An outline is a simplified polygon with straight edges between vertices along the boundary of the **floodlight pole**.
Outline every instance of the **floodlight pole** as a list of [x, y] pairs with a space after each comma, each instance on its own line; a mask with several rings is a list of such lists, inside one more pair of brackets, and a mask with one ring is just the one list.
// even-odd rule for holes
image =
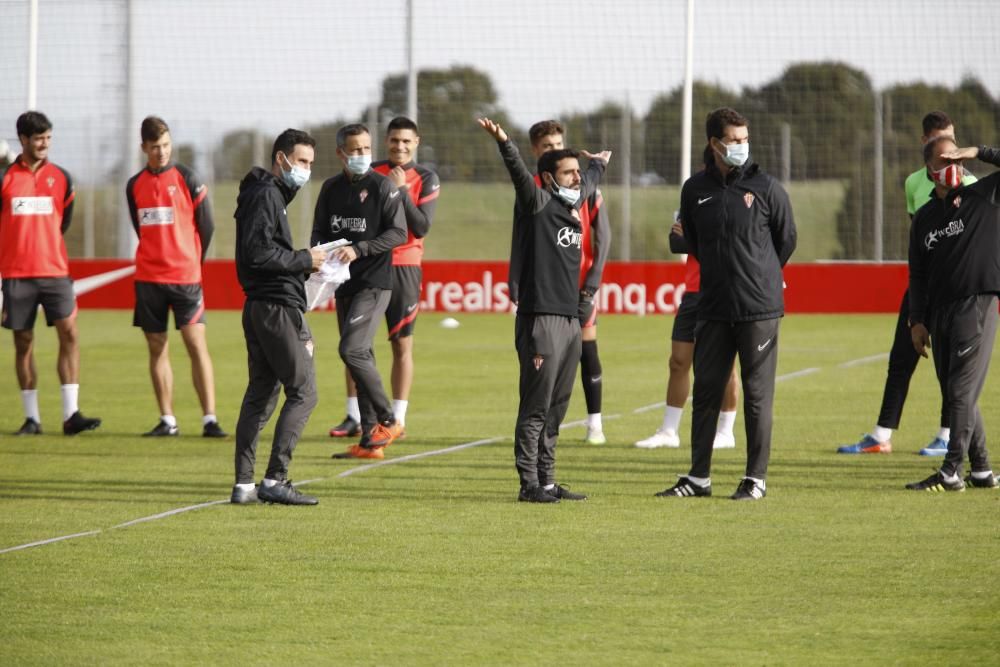
[[[136, 144], [138, 122], [135, 117], [134, 93], [135, 89], [135, 71], [134, 25], [135, 13], [133, 0], [125, 0], [124, 58], [125, 62], [125, 87], [123, 97], [123, 115], [125, 126], [123, 134], [124, 148], [120, 181], [125, 183], [139, 168], [138, 150]], [[119, 206], [119, 219], [117, 245], [118, 257], [130, 259], [134, 258], [138, 242], [132, 226], [129, 210], [124, 206]]]
[[406, 46], [407, 54], [407, 92], [406, 96], [407, 110], [407, 117], [417, 123], [417, 73], [415, 69], [414, 54], [414, 42], [415, 38], [414, 19], [414, 0], [407, 0]]
[[692, 122], [693, 92], [693, 58], [694, 36], [694, 0], [688, 0], [687, 5], [685, 68], [683, 89], [681, 118], [682, 124], [680, 178], [681, 185], [690, 177], [691, 171]]
[[881, 92], [876, 91], [875, 96], [874, 121], [874, 162], [873, 239], [874, 261], [883, 262], [883, 208], [884, 188], [883, 113], [883, 98]]
[[29, 110], [35, 110], [37, 103], [37, 61], [38, 39], [38, 0], [29, 0], [28, 52], [27, 91], [26, 108]]

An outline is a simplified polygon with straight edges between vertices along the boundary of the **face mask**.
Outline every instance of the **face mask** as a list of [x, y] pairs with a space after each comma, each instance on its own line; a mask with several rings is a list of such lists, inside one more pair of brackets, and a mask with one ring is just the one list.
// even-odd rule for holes
[[722, 144], [725, 148], [725, 153], [722, 157], [724, 162], [731, 167], [738, 167], [743, 165], [747, 160], [749, 156], [749, 142], [744, 143]]
[[282, 171], [282, 177], [284, 182], [291, 188], [297, 190], [307, 183], [312, 172], [296, 165], [292, 165], [285, 155], [284, 160], [289, 167], [289, 171]]
[[370, 155], [351, 155], [346, 157], [346, 164], [348, 171], [355, 175], [363, 175], [369, 170], [372, 160], [372, 156]]
[[951, 189], [957, 188], [961, 185], [964, 172], [964, 168], [959, 164], [949, 164], [939, 170], [930, 170], [934, 182]]
[[553, 193], [569, 206], [574, 206], [579, 199], [581, 194], [580, 190], [569, 188], [559, 185], [553, 180], [552, 183], [552, 189]]

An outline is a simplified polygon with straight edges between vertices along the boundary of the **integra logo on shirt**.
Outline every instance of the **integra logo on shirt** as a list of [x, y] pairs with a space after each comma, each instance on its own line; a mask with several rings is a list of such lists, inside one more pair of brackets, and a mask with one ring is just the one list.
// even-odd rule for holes
[[944, 237], [952, 237], [961, 234], [964, 230], [964, 221], [961, 219], [951, 221], [942, 229], [929, 232], [925, 239], [925, 247], [928, 251], [933, 250], [937, 241]]
[[345, 232], [350, 233], [361, 233], [365, 232], [367, 227], [366, 222], [366, 218], [362, 217], [344, 217], [337, 215], [333, 215], [330, 220], [330, 231], [333, 233]]
[[570, 227], [562, 227], [557, 234], [557, 244], [561, 247], [567, 248], [574, 246], [581, 249], [582, 243], [582, 233], [577, 231]]
[[174, 211], [173, 207], [152, 207], [148, 208], [142, 208], [138, 209], [139, 226], [149, 226], [170, 225], [174, 223]]
[[48, 215], [54, 212], [53, 197], [14, 197], [12, 200], [12, 215]]

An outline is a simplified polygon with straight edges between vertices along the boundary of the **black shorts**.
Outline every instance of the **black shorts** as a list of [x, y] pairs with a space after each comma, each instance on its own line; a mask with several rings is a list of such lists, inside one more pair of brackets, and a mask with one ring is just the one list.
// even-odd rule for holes
[[395, 266], [391, 266], [392, 284], [390, 301], [385, 314], [390, 340], [397, 338], [412, 336], [414, 331], [416, 319], [419, 311], [422, 276], [422, 270], [420, 266], [411, 265]]
[[596, 326], [598, 310], [597, 303], [597, 297], [596, 295], [588, 301], [581, 299], [578, 304], [578, 317], [581, 328]]
[[678, 342], [694, 343], [695, 339], [695, 330], [697, 322], [698, 308], [700, 297], [700, 292], [685, 292], [682, 297], [681, 303], [675, 316], [671, 339]]
[[55, 322], [72, 316], [76, 311], [76, 303], [72, 279], [67, 277], [55, 278], [15, 278], [2, 280], [3, 306], [0, 322], [3, 327], [17, 331], [33, 329], [39, 304], [43, 308], [48, 326], [53, 326]]
[[140, 328], [147, 333], [162, 333], [167, 331], [169, 310], [173, 309], [176, 329], [195, 323], [205, 323], [205, 312], [202, 288], [201, 284], [166, 284], [136, 281], [135, 286], [136, 302], [134, 312], [133, 325]]

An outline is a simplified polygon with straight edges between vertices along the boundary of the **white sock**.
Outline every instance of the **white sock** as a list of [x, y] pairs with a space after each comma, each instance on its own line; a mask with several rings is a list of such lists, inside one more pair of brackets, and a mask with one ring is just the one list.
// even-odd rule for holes
[[704, 478], [696, 477], [689, 475], [684, 476], [690, 481], [698, 486], [703, 487], [707, 487], [710, 483], [710, 478]]
[[347, 397], [346, 406], [347, 415], [351, 417], [355, 421], [359, 423], [361, 418], [360, 413], [358, 397]]
[[660, 431], [672, 431], [676, 433], [679, 429], [683, 408], [680, 408], [666, 405], [664, 416]]
[[602, 421], [602, 417], [601, 413], [595, 413], [587, 415], [586, 425], [589, 430], [599, 431], [603, 431]]
[[763, 490], [766, 490], [766, 485], [765, 480], [757, 478], [749, 477], [744, 478], [752, 481], [759, 487]]
[[944, 481], [951, 483], [953, 483], [959, 480], [959, 476], [956, 474], [949, 475], [945, 475], [942, 470], [941, 474]]
[[393, 410], [395, 418], [399, 425], [405, 425], [405, 422], [408, 405], [408, 400], [399, 400], [397, 399], [393, 401]]
[[203, 417], [203, 426], [213, 422], [217, 422], [217, 416], [213, 414], [205, 414]]
[[939, 428], [939, 431], [937, 437], [946, 442], [950, 441], [950, 428], [946, 427]]
[[971, 476], [976, 479], [987, 479], [993, 475], [992, 470], [988, 470], [986, 471], [972, 471]]
[[21, 393], [22, 401], [25, 417], [32, 419], [37, 423], [41, 423], [38, 403], [37, 390], [22, 390]]
[[177, 422], [176, 417], [173, 415], [161, 415], [160, 420], [171, 427], [177, 427]]
[[732, 435], [736, 417], [736, 411], [720, 411], [719, 418], [717, 424], [717, 433], [728, 435]]
[[876, 425], [870, 434], [874, 439], [880, 443], [888, 442], [892, 433], [892, 429], [887, 428]]
[[263, 487], [269, 488], [279, 484], [278, 480], [267, 478], [263, 478], [261, 483]]
[[63, 384], [61, 387], [61, 392], [64, 420], [69, 419], [74, 413], [78, 411], [78, 404], [79, 384]]
[[240, 483], [235, 484], [235, 488], [244, 491], [250, 491], [255, 488], [255, 484], [251, 482], [252, 483], [244, 483], [240, 484]]

